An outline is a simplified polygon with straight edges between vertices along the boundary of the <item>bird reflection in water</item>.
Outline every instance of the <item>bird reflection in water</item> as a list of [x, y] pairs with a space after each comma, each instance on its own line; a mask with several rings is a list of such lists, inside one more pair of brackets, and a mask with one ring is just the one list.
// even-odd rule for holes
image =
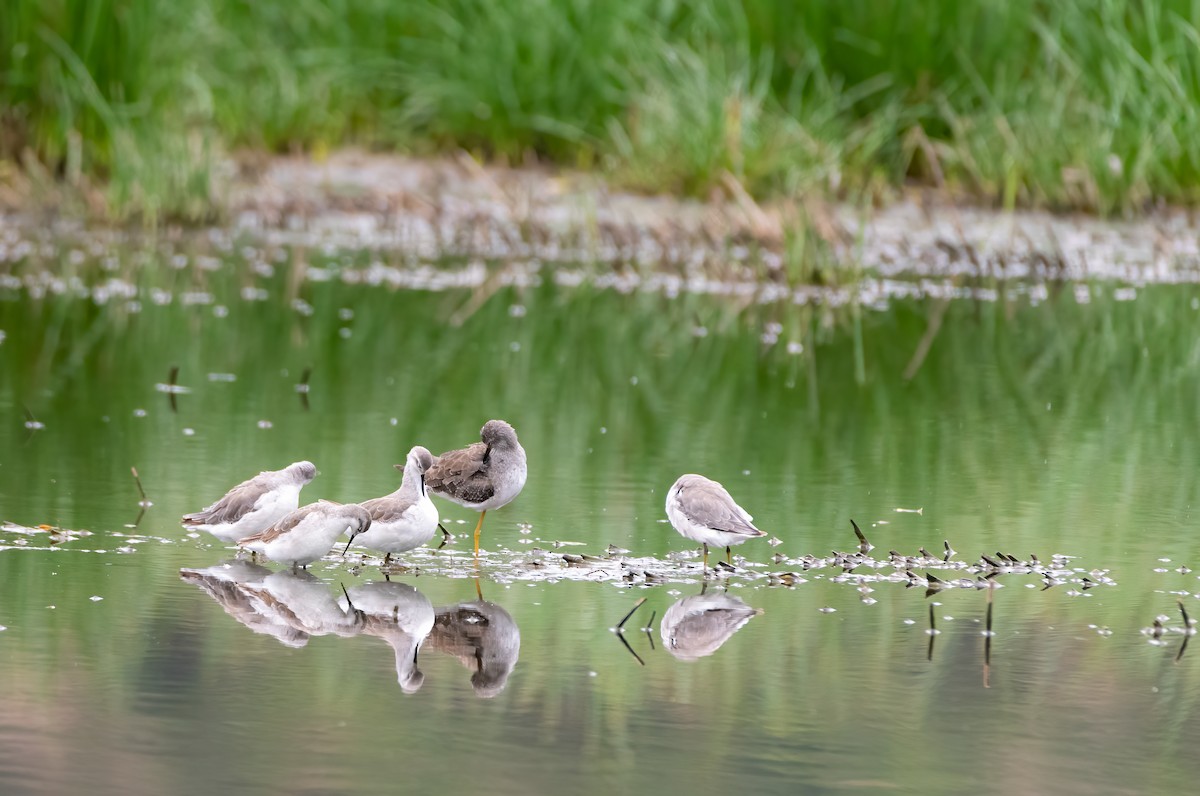
[[414, 587], [404, 583], [385, 581], [362, 584], [350, 589], [342, 602], [348, 612], [356, 612], [363, 617], [362, 633], [382, 638], [394, 650], [397, 680], [404, 693], [414, 693], [420, 689], [424, 681], [424, 676], [417, 666], [419, 649], [434, 626], [435, 610], [427, 597]]
[[311, 636], [334, 635], [342, 637], [353, 637], [363, 632], [364, 618], [360, 613], [343, 608], [327, 585], [308, 571], [286, 569], [274, 572], [258, 582], [241, 584], [241, 588], [255, 601], [263, 614], [275, 614], [287, 623]]
[[519, 630], [513, 618], [502, 607], [481, 598], [474, 601], [455, 604], [438, 609], [428, 643], [431, 648], [457, 658], [462, 665], [472, 672], [471, 682], [476, 695], [482, 698], [493, 698], [502, 692], [518, 659], [520, 644]]
[[180, 569], [180, 575], [183, 580], [197, 586], [222, 607], [226, 614], [256, 633], [272, 636], [288, 647], [299, 648], [307, 645], [310, 635], [273, 611], [264, 611], [261, 602], [243, 587], [260, 583], [274, 572], [268, 568], [245, 560], [236, 559], [204, 569]]
[[501, 607], [482, 598], [435, 609], [426, 596], [406, 583], [388, 581], [360, 584], [337, 595], [326, 583], [307, 571], [274, 570], [243, 559], [235, 559], [204, 569], [181, 569], [180, 578], [197, 586], [222, 607], [227, 614], [256, 633], [270, 635], [288, 647], [304, 647], [312, 636], [331, 634], [346, 638], [362, 634], [380, 637], [394, 650], [397, 681], [404, 693], [414, 693], [422, 687], [425, 677], [418, 667], [418, 653], [425, 644], [456, 659], [472, 672], [471, 682], [477, 696], [490, 699], [503, 691], [519, 656], [520, 634], [514, 619]]
[[663, 644], [670, 653], [679, 660], [690, 661], [713, 654], [752, 618], [762, 613], [761, 609], [753, 608], [738, 598], [724, 593], [702, 594], [682, 598], [669, 607], [663, 616], [660, 625], [660, 633]]

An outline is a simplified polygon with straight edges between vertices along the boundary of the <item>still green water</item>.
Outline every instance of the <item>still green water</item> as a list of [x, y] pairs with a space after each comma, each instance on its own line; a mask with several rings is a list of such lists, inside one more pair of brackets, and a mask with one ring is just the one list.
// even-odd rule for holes
[[[1200, 773], [1200, 644], [1182, 655], [1178, 599], [1199, 616], [1196, 526], [1200, 341], [1195, 288], [1148, 288], [1121, 302], [1102, 284], [1084, 304], [1069, 290], [1038, 301], [955, 302], [913, 380], [901, 378], [936, 306], [908, 300], [871, 312], [546, 287], [501, 287], [484, 302], [464, 291], [397, 291], [217, 266], [135, 278], [139, 304], [34, 294], [10, 280], [0, 292], [0, 521], [91, 531], [61, 542], [9, 525], [0, 538], [0, 793], [114, 793], [725, 793], [1190, 793]], [[297, 629], [285, 605], [268, 611], [268, 585], [329, 616], [343, 592], [386, 588], [378, 566], [332, 555], [304, 577], [222, 564], [233, 552], [208, 537], [188, 537], [177, 520], [255, 472], [310, 458], [321, 470], [301, 499], [364, 500], [395, 488], [395, 464], [414, 443], [437, 452], [470, 443], [490, 416], [512, 421], [529, 456], [530, 478], [520, 498], [486, 517], [480, 607], [463, 542], [478, 515], [445, 502], [437, 505], [458, 543], [405, 557], [417, 569], [392, 575], [407, 603], [438, 617], [412, 668], [404, 638], [350, 626]], [[749, 563], [705, 589], [762, 611], [693, 660], [664, 650], [659, 624], [673, 604], [702, 592], [690, 545], [664, 523], [664, 490], [683, 471], [719, 479], [781, 545], [755, 539], [737, 550]], [[999, 551], [1048, 561], [1054, 553], [1116, 585], [1044, 587], [1039, 575], [1000, 575], [997, 590], [906, 588], [904, 582], [842, 583], [840, 566], [798, 571], [798, 557], [857, 548], [848, 520], [854, 517], [881, 551], [954, 548], [968, 562]], [[679, 570], [679, 581], [648, 585], [602, 572], [592, 578], [534, 577], [520, 564], [540, 551], [603, 555], [610, 543]], [[204, 590], [180, 573], [206, 569], [244, 582]], [[790, 588], [744, 574], [786, 570], [804, 575]], [[647, 600], [625, 627], [632, 654], [610, 630], [642, 596]], [[152, 504], [141, 517], [130, 467], [137, 467]], [[1161, 614], [1168, 630], [1159, 646], [1143, 631]], [[187, 394], [160, 391], [174, 365]], [[986, 666], [984, 624], [990, 595], [994, 624]], [[294, 386], [311, 367], [306, 406]], [[940, 633], [928, 635], [930, 604]]]

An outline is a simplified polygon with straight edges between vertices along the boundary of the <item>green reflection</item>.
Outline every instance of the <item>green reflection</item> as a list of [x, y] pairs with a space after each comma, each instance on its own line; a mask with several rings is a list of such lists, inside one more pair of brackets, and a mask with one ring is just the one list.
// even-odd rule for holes
[[[1174, 590], [1193, 606], [1195, 553], [1197, 346], [1192, 290], [1156, 287], [1120, 302], [1101, 284], [1086, 305], [1064, 292], [1032, 307], [1026, 298], [951, 305], [925, 360], [909, 382], [902, 378], [935, 308], [914, 302], [856, 316], [817, 306], [740, 306], [718, 299], [504, 286], [482, 304], [463, 292], [395, 291], [294, 278], [290, 259], [268, 277], [235, 268], [130, 271], [131, 282], [171, 291], [171, 304], [128, 307], [7, 292], [0, 301], [0, 452], [0, 519], [94, 531], [51, 550], [0, 549], [0, 682], [11, 697], [0, 711], [0, 778], [35, 793], [125, 782], [129, 792], [190, 792], [222, 785], [250, 791], [380, 789], [402, 780], [440, 791], [480, 788], [499, 793], [660, 789], [669, 792], [913, 789], [1004, 793], [1025, 788], [1178, 791], [1198, 775], [1195, 660], [1148, 644], [1138, 631], [1163, 612], [1177, 625]], [[817, 572], [793, 589], [731, 587], [728, 593], [762, 612], [708, 656], [681, 662], [662, 648], [657, 622], [699, 588], [667, 586], [631, 591], [600, 583], [504, 583], [485, 576], [482, 592], [520, 627], [520, 655], [500, 691], [481, 701], [471, 680], [473, 648], [435, 626], [419, 657], [423, 686], [405, 694], [394, 653], [376, 639], [316, 634], [300, 649], [248, 629], [179, 577], [179, 569], [213, 567], [227, 554], [208, 539], [187, 539], [176, 520], [254, 472], [309, 458], [322, 470], [302, 496], [356, 502], [396, 488], [394, 465], [414, 443], [438, 452], [472, 442], [488, 417], [509, 419], [529, 454], [530, 481], [516, 502], [489, 515], [483, 546], [521, 551], [528, 540], [584, 542], [572, 551], [600, 553], [609, 543], [658, 557], [691, 547], [663, 521], [663, 492], [682, 471], [721, 480], [781, 546], [753, 540], [738, 550], [751, 561], [853, 548], [852, 516], [881, 550], [939, 549], [945, 538], [961, 553], [1072, 554], [1078, 567], [1108, 569], [1119, 585], [1075, 595], [1015, 577], [997, 591], [989, 689], [983, 679], [985, 593], [962, 590], [933, 596], [940, 633], [929, 660], [923, 593], [881, 583], [868, 595]], [[476, 600], [471, 580], [402, 575], [439, 612]], [[314, 567], [330, 600], [380, 578], [374, 568]], [[625, 628], [643, 668], [608, 631], [641, 595], [650, 598]], [[456, 535], [473, 528], [474, 512], [439, 503]], [[136, 466], [153, 504], [134, 530], [139, 498], [129, 467]], [[156, 391], [175, 366], [186, 395]], [[207, 292], [206, 303], [184, 305], [183, 291]], [[307, 407], [294, 387], [309, 367]], [[246, 287], [266, 290], [265, 301], [242, 300]], [[25, 429], [25, 406], [45, 428]], [[654, 636], [636, 630], [655, 612]], [[81, 765], [53, 764], [66, 749]]]

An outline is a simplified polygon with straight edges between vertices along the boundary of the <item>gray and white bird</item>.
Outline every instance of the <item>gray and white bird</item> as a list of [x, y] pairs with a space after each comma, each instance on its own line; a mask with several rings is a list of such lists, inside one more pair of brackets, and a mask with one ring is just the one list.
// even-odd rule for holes
[[683, 598], [669, 607], [663, 616], [660, 625], [660, 633], [664, 646], [678, 660], [690, 661], [713, 654], [718, 649], [753, 617], [763, 613], [761, 609], [752, 608], [737, 597], [722, 593], [696, 595]]
[[232, 488], [221, 498], [201, 511], [183, 515], [182, 524], [186, 527], [206, 531], [224, 542], [234, 542], [266, 530], [298, 507], [300, 490], [317, 475], [316, 467], [309, 461], [298, 461], [279, 471], [264, 471]]
[[480, 512], [480, 517], [474, 532], [474, 552], [478, 554], [480, 533], [486, 511], [507, 505], [521, 492], [527, 477], [526, 455], [512, 426], [503, 420], [493, 419], [484, 424], [480, 433], [481, 441], [464, 448], [443, 453], [426, 472], [425, 481], [428, 489], [437, 495], [463, 506]]
[[180, 569], [180, 579], [194, 584], [216, 601], [227, 614], [254, 632], [271, 636], [288, 647], [299, 648], [307, 645], [310, 635], [273, 611], [263, 610], [263, 605], [247, 589], [248, 585], [259, 583], [274, 573], [268, 568], [249, 561], [235, 559], [203, 569]]
[[371, 527], [370, 514], [358, 504], [342, 504], [321, 500], [291, 512], [266, 530], [239, 540], [238, 544], [277, 562], [303, 568], [327, 554], [343, 531], [349, 533], [352, 539]]
[[434, 625], [427, 641], [428, 647], [456, 658], [465, 667], [472, 672], [471, 681], [474, 692], [479, 698], [493, 698], [503, 691], [519, 657], [520, 645], [519, 628], [510, 614], [497, 604], [481, 600], [455, 604], [437, 609]]
[[365, 501], [360, 504], [371, 516], [371, 527], [354, 538], [351, 544], [385, 553], [385, 564], [389, 563], [392, 555], [411, 550], [430, 541], [438, 527], [438, 513], [427, 493], [425, 473], [433, 464], [433, 455], [425, 447], [415, 446], [409, 451], [404, 465], [394, 465], [404, 473], [400, 487], [390, 495]]
[[666, 513], [671, 524], [683, 537], [703, 544], [703, 562], [706, 570], [709, 545], [726, 548], [727, 562], [731, 563], [731, 547], [752, 538], [768, 535], [753, 525], [752, 516], [736, 503], [720, 483], [697, 474], [686, 474], [679, 477], [667, 492]]
[[435, 611], [427, 597], [415, 588], [407, 584], [394, 582], [373, 582], [351, 588], [346, 595], [345, 605], [365, 617], [363, 633], [381, 638], [393, 649], [398, 683], [404, 693], [413, 693], [420, 689], [425, 677], [417, 666], [418, 651], [434, 626]]

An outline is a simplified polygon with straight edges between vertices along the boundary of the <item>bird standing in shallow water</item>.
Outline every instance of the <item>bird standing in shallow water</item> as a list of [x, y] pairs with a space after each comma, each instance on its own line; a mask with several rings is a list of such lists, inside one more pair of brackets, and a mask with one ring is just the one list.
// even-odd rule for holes
[[354, 538], [350, 544], [375, 550], [385, 553], [384, 565], [390, 563], [392, 555], [411, 550], [430, 541], [438, 527], [438, 512], [426, 492], [425, 473], [433, 464], [433, 456], [425, 447], [415, 446], [409, 451], [404, 465], [394, 465], [404, 473], [400, 487], [390, 495], [365, 501], [360, 504], [371, 516], [370, 528]]
[[239, 545], [281, 563], [290, 563], [293, 568], [304, 567], [327, 554], [342, 532], [349, 532], [351, 539], [370, 528], [371, 522], [369, 513], [358, 504], [342, 504], [321, 500], [289, 513], [273, 526], [260, 533], [239, 540]]
[[317, 470], [311, 462], [300, 460], [279, 471], [265, 471], [235, 486], [217, 501], [199, 512], [183, 515], [182, 524], [186, 527], [207, 531], [222, 541], [233, 542], [263, 531], [297, 508], [301, 489], [315, 477]]
[[697, 474], [686, 474], [679, 477], [669, 490], [666, 501], [666, 513], [673, 527], [685, 538], [702, 543], [704, 566], [707, 570], [708, 545], [726, 548], [727, 562], [731, 563], [731, 546], [742, 543], [748, 539], [768, 535], [752, 524], [752, 517], [734, 501], [725, 488], [718, 482]]
[[474, 552], [478, 555], [480, 533], [486, 511], [509, 504], [521, 491], [527, 478], [526, 455], [512, 426], [505, 421], [493, 419], [488, 421], [480, 431], [481, 441], [462, 449], [447, 452], [438, 457], [426, 473], [426, 486], [435, 494], [481, 513], [474, 533]]

